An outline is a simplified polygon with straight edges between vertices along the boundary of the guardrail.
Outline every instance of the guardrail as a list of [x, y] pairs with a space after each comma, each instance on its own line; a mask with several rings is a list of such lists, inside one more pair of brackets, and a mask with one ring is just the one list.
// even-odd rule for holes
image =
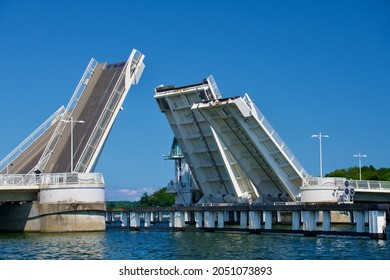
[[288, 147], [265, 117], [259, 109], [253, 102], [247, 94], [246, 93], [243, 99], [244, 99], [248, 105], [250, 107], [254, 109], [257, 115], [258, 120], [259, 122], [268, 133], [269, 137], [274, 140], [274, 141], [279, 149], [285, 156], [290, 163], [290, 164], [294, 166], [299, 173], [303, 178], [309, 176], [307, 172]]
[[104, 184], [104, 179], [102, 173], [47, 173], [45, 174], [6, 174], [0, 175], [0, 186], [28, 186], [37, 185], [41, 186], [62, 185], [70, 185], [81, 184], [85, 185], [94, 184]]
[[345, 187], [345, 182], [348, 181], [348, 186], [355, 189], [380, 190], [390, 190], [390, 181], [380, 181], [358, 180], [349, 180], [345, 178], [333, 177], [310, 177], [303, 181], [303, 187], [308, 187], [323, 186], [336, 187], [341, 189]]
[[361, 189], [388, 190], [390, 191], [390, 181], [375, 181], [355, 180], [347, 180], [349, 181], [349, 185], [350, 187], [354, 187], [356, 189]]

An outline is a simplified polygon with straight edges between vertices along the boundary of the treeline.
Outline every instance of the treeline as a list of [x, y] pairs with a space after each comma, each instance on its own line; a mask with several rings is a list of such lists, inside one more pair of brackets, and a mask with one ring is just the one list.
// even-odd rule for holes
[[[368, 166], [364, 166], [361, 168], [362, 180], [388, 181], [390, 181], [390, 168], [381, 168], [377, 169], [373, 166], [372, 165]], [[349, 167], [351, 168], [343, 169], [339, 169], [329, 173], [324, 176], [328, 177], [343, 177], [349, 179], [359, 180], [359, 167]]]
[[175, 202], [175, 195], [173, 194], [167, 193], [167, 187], [164, 187], [150, 195], [149, 196], [146, 192], [141, 197], [139, 201], [132, 202], [128, 201], [110, 201], [106, 202], [106, 205], [108, 209], [122, 208], [133, 207], [141, 207], [150, 206], [155, 207], [159, 206], [163, 207], [168, 206], [172, 206]]

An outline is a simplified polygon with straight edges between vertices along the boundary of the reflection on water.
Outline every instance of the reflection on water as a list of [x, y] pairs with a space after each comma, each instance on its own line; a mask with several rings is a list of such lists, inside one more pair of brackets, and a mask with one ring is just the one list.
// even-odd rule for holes
[[272, 260], [295, 259], [299, 260], [316, 259], [390, 259], [390, 241], [376, 240], [370, 240], [366, 238], [342, 237], [337, 236], [315, 237], [304, 237], [300, 235], [286, 234], [263, 234], [255, 235], [244, 233], [225, 233], [217, 232], [213, 233], [188, 231], [182, 232], [154, 230], [148, 231], [131, 231], [127, 229], [110, 229], [105, 232], [83, 233], [0, 233], [0, 259], [55, 259], [98, 260], [102, 259], [113, 260], [121, 260], [136, 259], [141, 260], [164, 259], [172, 260], [177, 259], [209, 259], [213, 260], [226, 259], [268, 259]]

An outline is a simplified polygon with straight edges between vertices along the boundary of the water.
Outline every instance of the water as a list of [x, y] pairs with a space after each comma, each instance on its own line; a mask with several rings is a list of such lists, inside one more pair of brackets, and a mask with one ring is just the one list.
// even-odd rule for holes
[[104, 232], [80, 233], [0, 233], [0, 260], [27, 260], [168, 260], [244, 260], [248, 259], [287, 260], [309, 260], [313, 259], [324, 260], [348, 260], [352, 259], [365, 260], [390, 260], [390, 240], [386, 241], [357, 237], [324, 236], [314, 237], [304, 237], [298, 234], [268, 234], [228, 233], [216, 232], [212, 233], [192, 231], [183, 232], [160, 230], [151, 230], [131, 231], [127, 229], [108, 229]]

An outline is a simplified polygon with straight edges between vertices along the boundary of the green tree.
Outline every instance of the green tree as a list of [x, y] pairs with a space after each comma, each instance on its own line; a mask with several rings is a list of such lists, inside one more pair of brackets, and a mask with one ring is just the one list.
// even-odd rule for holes
[[[373, 166], [372, 165], [368, 166], [363, 166], [361, 169], [362, 176], [362, 180], [369, 180], [386, 181], [390, 181], [390, 168], [383, 168], [377, 169]], [[359, 168], [357, 167], [351, 167], [349, 168], [336, 170], [325, 175], [327, 177], [345, 177], [343, 178], [358, 180], [359, 178]]]
[[141, 197], [139, 202], [139, 206], [151, 206], [149, 205], [150, 203], [150, 199], [149, 195], [145, 192]]
[[164, 187], [154, 193], [149, 197], [149, 206], [154, 206], [152, 207], [161, 206], [172, 206], [175, 202], [175, 198], [173, 194], [171, 194], [167, 193], [167, 187]]

